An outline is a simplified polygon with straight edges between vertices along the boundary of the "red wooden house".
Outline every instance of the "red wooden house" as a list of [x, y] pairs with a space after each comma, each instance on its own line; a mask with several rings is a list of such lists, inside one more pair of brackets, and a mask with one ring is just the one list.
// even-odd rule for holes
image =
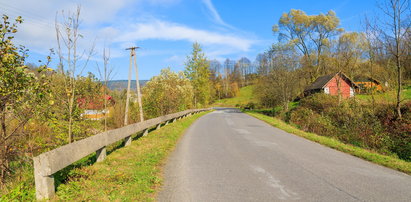
[[304, 91], [304, 95], [307, 96], [311, 94], [318, 93], [323, 93], [333, 95], [338, 95], [340, 91], [343, 98], [346, 98], [353, 97], [356, 89], [359, 88], [355, 83], [344, 74], [341, 72], [337, 72], [339, 73], [327, 75], [319, 77], [314, 83], [307, 87]]

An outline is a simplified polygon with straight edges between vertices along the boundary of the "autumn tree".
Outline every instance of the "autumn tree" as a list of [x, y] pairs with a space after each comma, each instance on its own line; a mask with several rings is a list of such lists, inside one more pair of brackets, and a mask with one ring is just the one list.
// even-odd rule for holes
[[210, 67], [209, 65], [210, 73], [210, 81], [212, 86], [211, 90], [213, 99], [220, 99], [222, 98], [223, 90], [223, 81], [221, 73], [221, 63], [217, 60], [214, 59], [209, 61]]
[[66, 13], [62, 10], [61, 14], [62, 18], [60, 23], [56, 15], [55, 27], [58, 46], [57, 51], [59, 58], [59, 71], [64, 77], [65, 94], [63, 92], [63, 97], [62, 104], [66, 105], [67, 109], [68, 129], [68, 142], [73, 142], [74, 140], [73, 128], [75, 113], [74, 113], [77, 106], [76, 100], [77, 96], [77, 77], [81, 75], [89, 60], [93, 52], [94, 45], [89, 51], [82, 51], [78, 49], [79, 40], [84, 37], [79, 32], [81, 7], [79, 5], [74, 13], [70, 12]]
[[193, 88], [189, 79], [185, 76], [183, 72], [176, 73], [171, 71], [169, 67], [160, 71], [160, 75], [155, 76], [148, 81], [142, 90], [143, 90], [144, 110], [149, 118], [153, 118], [189, 109], [192, 107], [193, 97], [194, 93]]
[[316, 79], [320, 74], [325, 72], [325, 67], [322, 63], [322, 55], [325, 49], [329, 47], [332, 39], [344, 30], [340, 27], [340, 21], [335, 12], [330, 10], [327, 14], [311, 15], [307, 15], [304, 11], [292, 9], [291, 11], [282, 15], [277, 25], [273, 25], [273, 32], [278, 34], [279, 40], [295, 47], [303, 56], [303, 64], [309, 68], [310, 68], [310, 76], [312, 81]]
[[270, 67], [268, 73], [260, 75], [260, 78], [257, 83], [255, 92], [260, 101], [261, 104], [266, 107], [282, 106], [285, 111], [287, 111], [289, 103], [295, 98], [299, 91], [298, 87], [297, 74], [296, 70], [299, 66], [299, 61], [296, 52], [292, 46], [285, 44], [275, 44], [270, 48], [269, 53], [271, 62], [270, 63]]
[[191, 55], [187, 57], [185, 72], [186, 76], [190, 79], [194, 90], [194, 105], [195, 107], [208, 105], [211, 100], [210, 77], [209, 63], [207, 59], [201, 49], [200, 44], [194, 42], [193, 49]]
[[[31, 70], [25, 65], [25, 60], [27, 51], [23, 46], [18, 47], [13, 44], [13, 34], [17, 32], [17, 25], [23, 22], [22, 17], [17, 17], [14, 23], [10, 23], [8, 16], [3, 15], [0, 27], [0, 118], [0, 167], [1, 171], [0, 176], [0, 184], [4, 183], [6, 175], [12, 173], [9, 163], [17, 157], [18, 145], [16, 145], [17, 140], [25, 137], [24, 128], [33, 116], [42, 113], [41, 107], [43, 107], [49, 92], [48, 86], [49, 82], [47, 71], [52, 69], [47, 68], [47, 64]], [[47, 58], [49, 63], [50, 57]]]
[[335, 63], [336, 69], [333, 71], [342, 71], [346, 73], [349, 77], [353, 78], [356, 74], [356, 68], [363, 57], [366, 47], [367, 42], [364, 33], [354, 32], [347, 33], [343, 33], [338, 39], [334, 52]]

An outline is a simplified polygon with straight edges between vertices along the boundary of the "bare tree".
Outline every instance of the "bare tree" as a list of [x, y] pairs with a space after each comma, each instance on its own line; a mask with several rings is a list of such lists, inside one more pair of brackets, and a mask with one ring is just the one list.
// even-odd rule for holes
[[[77, 10], [73, 13], [69, 12], [66, 15], [64, 11], [61, 12], [61, 22], [58, 21], [58, 12], [56, 15], [55, 25], [57, 42], [58, 46], [57, 53], [59, 57], [59, 71], [65, 76], [66, 98], [67, 107], [68, 115], [68, 142], [73, 142], [74, 138], [73, 133], [73, 112], [76, 106], [75, 100], [76, 96], [76, 89], [77, 77], [80, 76], [87, 65], [89, 60], [93, 53], [94, 47], [94, 43], [89, 51], [83, 51], [80, 55], [78, 52], [78, 40], [83, 37], [79, 32], [81, 6], [77, 6]], [[61, 49], [64, 45], [64, 51]]]
[[104, 116], [104, 130], [107, 131], [107, 121], [108, 105], [108, 101], [106, 97], [107, 94], [108, 82], [111, 78], [113, 70], [113, 69], [110, 65], [109, 67], [110, 55], [110, 49], [106, 49], [106, 47], [104, 47], [103, 52], [103, 69], [102, 69], [97, 65], [98, 72], [103, 82], [103, 97], [102, 97], [104, 101], [104, 108], [103, 112]]
[[409, 11], [410, 5], [410, 0], [388, 0], [379, 5], [380, 8], [386, 16], [386, 20], [382, 22], [382, 26], [379, 30], [382, 35], [384, 39], [386, 49], [389, 54], [393, 56], [395, 63], [397, 74], [397, 85], [396, 106], [396, 110], [399, 120], [402, 117], [401, 112], [401, 97], [402, 75], [402, 61], [406, 55], [406, 47], [405, 49], [406, 41], [406, 34], [410, 31], [411, 20]]

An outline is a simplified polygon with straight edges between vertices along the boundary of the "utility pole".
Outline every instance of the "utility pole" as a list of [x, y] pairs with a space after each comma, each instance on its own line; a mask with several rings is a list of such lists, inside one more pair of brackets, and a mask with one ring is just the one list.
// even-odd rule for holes
[[[140, 88], [138, 76], [138, 69], [136, 59], [136, 49], [140, 48], [138, 47], [131, 47], [126, 49], [126, 50], [130, 50], [130, 61], [128, 79], [127, 96], [125, 112], [124, 125], [128, 125], [128, 112], [130, 96], [131, 78], [133, 62], [134, 61], [134, 63], [136, 74], [136, 82], [137, 98], [139, 106], [140, 122], [144, 121], [142, 105], [141, 98]], [[134, 60], [133, 59], [134, 56]]]

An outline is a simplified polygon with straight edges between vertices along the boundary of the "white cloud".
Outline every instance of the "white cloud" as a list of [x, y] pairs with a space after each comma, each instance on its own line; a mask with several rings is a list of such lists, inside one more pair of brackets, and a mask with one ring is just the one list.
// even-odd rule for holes
[[206, 6], [209, 11], [209, 13], [212, 17], [215, 23], [216, 23], [225, 27], [232, 29], [234, 29], [235, 28], [230, 25], [229, 25], [223, 21], [221, 17], [215, 8], [211, 0], [202, 0], [203, 4]]
[[115, 40], [119, 42], [130, 41], [145, 40], [149, 39], [170, 40], [184, 40], [192, 42], [197, 42], [203, 45], [219, 45], [232, 47], [237, 49], [241, 51], [248, 51], [254, 41], [243, 37], [236, 36], [229, 34], [224, 34], [210, 31], [195, 29], [182, 25], [174, 23], [158, 20], [154, 20], [149, 22], [138, 23], [129, 26], [131, 30], [126, 30], [124, 34], [120, 36]]
[[[258, 42], [251, 37], [234, 29], [215, 31], [194, 28], [188, 25], [175, 23], [171, 21], [161, 20], [147, 11], [142, 13], [146, 8], [170, 6], [180, 3], [181, 0], [92, 0], [85, 1], [77, 0], [68, 1], [58, 0], [27, 1], [23, 0], [13, 0], [12, 4], [9, 0], [0, 0], [0, 6], [3, 12], [13, 18], [20, 15], [24, 17], [24, 23], [19, 26], [19, 31], [16, 36], [16, 42], [25, 46], [32, 51], [46, 56], [51, 48], [56, 48], [55, 19], [57, 11], [74, 11], [77, 5], [81, 3], [81, 17], [80, 33], [85, 37], [79, 41], [79, 50], [88, 50], [95, 41], [95, 50], [100, 53], [105, 45], [110, 45], [112, 58], [123, 57], [128, 55], [125, 48], [145, 40], [176, 41], [199, 42], [210, 58], [219, 58], [234, 53], [247, 52]], [[164, 55], [174, 55], [165, 62], [181, 63], [184, 59], [184, 55], [190, 50], [181, 50], [168, 47], [164, 49], [151, 50], [146, 48], [141, 51], [141, 56]], [[215, 23], [226, 28], [233, 28], [224, 22], [210, 0], [203, 0], [199, 2], [205, 5]], [[98, 60], [101, 56], [97, 54], [92, 59]]]

